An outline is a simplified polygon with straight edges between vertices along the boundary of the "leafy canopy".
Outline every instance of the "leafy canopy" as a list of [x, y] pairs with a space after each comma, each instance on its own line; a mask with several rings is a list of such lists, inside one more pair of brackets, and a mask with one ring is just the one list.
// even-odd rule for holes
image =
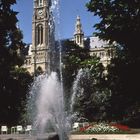
[[96, 33], [95, 34], [101, 38], [106, 40], [110, 40], [110, 42], [116, 41], [116, 42], [122, 46], [127, 49], [129, 48], [131, 52], [132, 52], [138, 55], [137, 51], [140, 50], [139, 45], [140, 25], [140, 1], [138, 0], [90, 0], [90, 1], [87, 5], [88, 10], [94, 13], [95, 16], [99, 16], [100, 18], [100, 22], [94, 25], [98, 32]]
[[24, 69], [19, 67], [23, 64], [23, 60], [22, 60], [19, 52], [20, 48], [24, 47], [24, 44], [22, 40], [23, 37], [21, 31], [17, 28], [17, 24], [18, 20], [16, 16], [17, 14], [18, 13], [11, 8], [13, 4], [16, 4], [16, 0], [0, 0], [0, 113], [0, 122], [1, 124], [14, 125], [18, 123], [21, 119], [21, 115], [24, 110], [26, 100], [26, 96], [28, 91], [28, 86], [31, 81], [32, 80], [30, 74]]
[[125, 120], [133, 120], [134, 122], [138, 122], [140, 114], [138, 111], [140, 105], [138, 92], [140, 89], [138, 82], [140, 78], [140, 72], [139, 74], [140, 68], [139, 69], [140, 61], [140, 49], [139, 45], [140, 33], [140, 0], [90, 0], [87, 6], [89, 11], [94, 13], [94, 15], [100, 17], [100, 22], [94, 25], [97, 30], [96, 35], [105, 40], [109, 40], [111, 42], [116, 42], [118, 46], [117, 57], [112, 60], [111, 64], [108, 68], [108, 86], [112, 92], [112, 96], [109, 103], [111, 108], [108, 108], [108, 118], [114, 119]]

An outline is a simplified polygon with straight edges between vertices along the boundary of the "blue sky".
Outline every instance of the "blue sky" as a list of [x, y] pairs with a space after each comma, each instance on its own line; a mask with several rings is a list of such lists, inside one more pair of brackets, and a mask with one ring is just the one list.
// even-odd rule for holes
[[[97, 17], [94, 17], [92, 13], [87, 11], [87, 9], [85, 6], [85, 4], [90, 0], [60, 0], [60, 26], [59, 24], [60, 29], [59, 30], [60, 38], [72, 38], [74, 33], [76, 18], [78, 14], [81, 18], [81, 19], [83, 30], [86, 36], [93, 35], [91, 34], [95, 31], [93, 27], [94, 24], [97, 23], [98, 19]], [[33, 4], [33, 0], [17, 0], [17, 4], [14, 7], [15, 10], [19, 12], [18, 17], [19, 21], [19, 25], [23, 33], [24, 37], [24, 42], [27, 43], [31, 43], [32, 41], [32, 22]]]

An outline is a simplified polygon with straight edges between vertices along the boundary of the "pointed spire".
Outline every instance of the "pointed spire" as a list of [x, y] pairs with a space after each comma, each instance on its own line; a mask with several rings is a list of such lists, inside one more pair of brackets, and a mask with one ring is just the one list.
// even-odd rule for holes
[[82, 30], [82, 26], [80, 18], [80, 16], [77, 16], [75, 27], [74, 37], [75, 39], [75, 43], [81, 47], [84, 47], [84, 34]]
[[77, 16], [75, 28], [75, 33], [73, 34], [81, 34], [82, 33], [83, 34], [81, 21], [80, 16]]

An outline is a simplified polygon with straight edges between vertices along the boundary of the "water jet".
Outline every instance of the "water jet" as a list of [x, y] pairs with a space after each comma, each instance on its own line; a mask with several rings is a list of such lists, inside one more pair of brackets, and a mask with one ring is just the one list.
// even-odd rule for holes
[[[58, 30], [59, 18], [59, 0], [45, 0], [43, 1], [34, 1], [35, 5], [35, 11], [40, 11], [40, 9], [44, 10], [49, 12], [48, 19], [47, 24], [49, 29], [46, 38], [48, 37], [48, 42], [44, 42], [47, 47], [45, 54], [46, 52], [46, 61], [45, 59], [46, 64], [45, 65], [46, 69], [44, 73], [34, 78], [34, 81], [31, 87], [29, 98], [28, 107], [30, 119], [32, 123], [33, 127], [33, 132], [37, 137], [38, 139], [44, 139], [67, 140], [68, 138], [68, 134], [66, 124], [65, 105], [64, 101], [63, 88], [62, 74], [61, 49], [61, 44], [59, 39], [58, 37], [59, 51], [56, 53], [59, 53], [59, 61], [56, 65], [59, 63], [58, 67], [60, 75], [54, 71], [57, 69], [52, 67], [55, 66], [53, 58], [54, 58], [54, 50], [55, 46], [53, 46], [55, 43], [54, 36], [54, 27], [55, 25], [55, 30]], [[39, 30], [37, 30], [38, 36], [38, 42], [43, 43], [42, 37], [42, 33], [43, 29], [42, 27], [43, 25], [37, 25], [37, 27], [39, 26]], [[41, 14], [33, 16], [35, 21], [36, 21], [41, 19], [42, 17], [46, 19], [47, 18], [42, 16], [45, 16]], [[38, 65], [37, 60], [35, 55], [34, 60], [35, 65], [34, 70], [35, 68], [34, 73], [35, 72]], [[50, 138], [43, 137], [48, 133], [49, 136], [51, 134], [49, 133], [54, 133], [54, 135], [48, 137]], [[45, 10], [41, 8], [44, 3], [44, 7], [48, 8], [50, 5], [50, 8]], [[36, 47], [40, 47], [40, 44], [36, 46], [35, 45], [36, 52], [38, 48]], [[38, 17], [39, 15], [39, 19], [35, 19]], [[36, 40], [35, 43], [36, 45]]]

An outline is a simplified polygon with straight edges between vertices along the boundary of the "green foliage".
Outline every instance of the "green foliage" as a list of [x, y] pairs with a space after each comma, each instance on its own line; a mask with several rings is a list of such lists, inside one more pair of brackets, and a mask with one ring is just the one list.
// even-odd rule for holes
[[[75, 101], [74, 107], [74, 111], [79, 113], [80, 115], [81, 116], [87, 118], [91, 121], [104, 118], [106, 114], [102, 113], [105, 112], [106, 101], [107, 101], [110, 95], [109, 91], [107, 90], [106, 85], [104, 73], [104, 69], [101, 63], [100, 64], [100, 59], [95, 56], [90, 56], [89, 51], [88, 49], [82, 48], [81, 48], [70, 41], [66, 41], [64, 45], [63, 43], [64, 48], [63, 63], [63, 72], [65, 92], [68, 100], [67, 103], [69, 104], [70, 99], [71, 95], [71, 91], [73, 84], [74, 80], [75, 80], [79, 70], [83, 72], [82, 73], [80, 77], [77, 87]], [[82, 70], [79, 69], [84, 69]]]
[[[25, 114], [26, 108], [25, 109], [26, 103], [27, 93], [29, 88], [30, 82], [31, 84], [32, 79], [30, 75], [25, 69], [20, 68], [16, 68], [12, 71], [10, 71], [10, 75], [9, 76], [6, 80], [4, 84], [3, 91], [1, 91], [0, 98], [1, 102], [0, 103], [0, 110], [1, 112], [0, 117], [1, 121], [0, 123], [10, 125], [14, 125], [23, 121], [22, 115]], [[1, 88], [0, 90], [2, 90]]]
[[[86, 68], [81, 71], [81, 77], [80, 75], [78, 82], [75, 93], [76, 92], [74, 104], [74, 110], [76, 113], [77, 111], [79, 115], [84, 117], [88, 119], [89, 121], [93, 121], [104, 120], [106, 116], [106, 108], [107, 104], [106, 103], [110, 97], [110, 93], [106, 87], [105, 85], [105, 81], [103, 76], [98, 73], [102, 73], [102, 70], [98, 71], [100, 70], [96, 71], [94, 68], [94, 72], [89, 69]], [[93, 66], [95, 69], [94, 65]]]
[[75, 44], [71, 41], [68, 41], [68, 40], [63, 43], [63, 53], [64, 51], [63, 58], [63, 74], [65, 87], [68, 89], [70, 89], [79, 69], [81, 68], [81, 64], [79, 64], [85, 60], [85, 59], [90, 58], [89, 54], [89, 50], [87, 49], [83, 49], [79, 47], [79, 46]]
[[96, 138], [92, 138], [91, 140], [98, 140]]
[[10, 92], [13, 92], [12, 98], [13, 100], [13, 104], [10, 105], [15, 106], [14, 112], [15, 111], [19, 112], [18, 113], [18, 115], [14, 115], [16, 114], [13, 112], [12, 113], [13, 117], [17, 117], [17, 120], [14, 122], [13, 120], [12, 123], [16, 123], [25, 124], [27, 122], [26, 117], [27, 112], [26, 107], [27, 101], [27, 97], [29, 90], [31, 82], [32, 84], [33, 78], [27, 70], [23, 68], [15, 68], [15, 69], [11, 74], [14, 79], [13, 88], [15, 89]]
[[[109, 40], [111, 42], [116, 42], [118, 46], [117, 57], [112, 60], [111, 64], [108, 68], [108, 86], [112, 92], [112, 96], [109, 103], [111, 105], [108, 109], [108, 119], [124, 120], [126, 122], [138, 122], [140, 119], [140, 112], [138, 111], [140, 108], [140, 101], [138, 91], [140, 91], [139, 81], [140, 77], [140, 72], [139, 74], [140, 68], [139, 69], [140, 61], [140, 49], [139, 45], [140, 27], [140, 1], [138, 0], [91, 0], [87, 5], [88, 10], [94, 13], [94, 15], [101, 17], [99, 22], [93, 26], [97, 29], [96, 35], [105, 40]], [[139, 124], [134, 123], [133, 127]]]
[[135, 121], [139, 119], [137, 118], [140, 118], [140, 114], [138, 110], [139, 110], [140, 104], [140, 100], [138, 92], [140, 89], [138, 82], [140, 78], [140, 77], [139, 73], [140, 69], [138, 66], [140, 65], [140, 61], [138, 59], [134, 59], [127, 55], [123, 53], [116, 57], [118, 58], [113, 59], [111, 64], [108, 68], [109, 73], [108, 77], [108, 81], [109, 87], [111, 90], [113, 94], [112, 95], [110, 103], [111, 108], [109, 108], [109, 116], [114, 119], [117, 119], [127, 121], [135, 119]]
[[17, 21], [18, 21], [16, 16], [17, 12], [13, 11], [11, 8], [12, 5], [16, 3], [16, 0], [1, 0], [0, 3], [0, 113], [0, 124], [3, 124], [12, 125], [20, 122], [18, 121], [21, 120], [21, 115], [23, 111], [24, 113], [24, 107], [26, 98], [26, 94], [28, 89], [28, 85], [31, 81], [31, 77], [27, 71], [19, 67], [23, 64], [23, 61], [18, 53], [18, 49], [22, 48], [25, 45], [22, 41], [22, 36], [23, 38], [21, 31], [16, 27]]
[[139, 43], [140, 25], [140, 1], [138, 0], [94, 0], [90, 0], [90, 1], [87, 5], [89, 11], [93, 12], [94, 14], [95, 15], [100, 17], [100, 22], [94, 25], [94, 27], [100, 32], [94, 33], [101, 38], [106, 40], [110, 40], [111, 42], [115, 41], [125, 48], [129, 48], [131, 52], [138, 54], [139, 47]]

